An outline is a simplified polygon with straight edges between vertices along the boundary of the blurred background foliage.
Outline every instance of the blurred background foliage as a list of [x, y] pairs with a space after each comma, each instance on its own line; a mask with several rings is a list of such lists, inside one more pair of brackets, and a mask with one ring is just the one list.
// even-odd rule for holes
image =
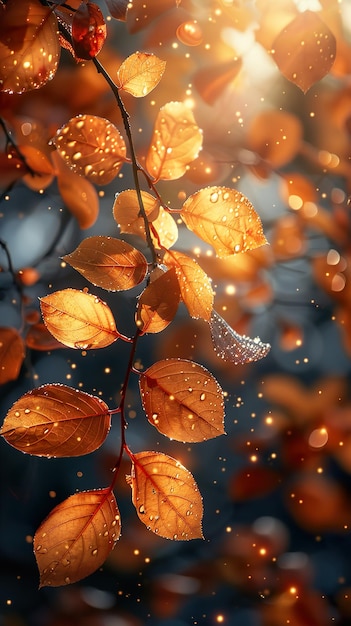
[[[178, 544], [154, 536], [141, 525], [130, 505], [130, 487], [120, 480], [116, 491], [123, 522], [122, 537], [102, 570], [73, 587], [37, 590], [38, 580], [31, 543], [35, 529], [53, 506], [76, 491], [106, 485], [114, 462], [119, 423], [114, 424], [106, 444], [98, 452], [78, 459], [49, 460], [24, 456], [1, 441], [0, 587], [2, 620], [5, 626], [143, 626], [233, 625], [248, 626], [347, 626], [351, 621], [351, 400], [349, 390], [351, 341], [350, 150], [351, 1], [335, 0], [223, 0], [135, 1], [124, 24], [110, 18], [107, 3], [98, 3], [105, 15], [108, 34], [99, 58], [113, 78], [122, 60], [137, 49], [152, 52], [168, 62], [166, 72], [158, 87], [143, 100], [124, 96], [140, 160], [146, 151], [158, 109], [169, 100], [185, 101], [191, 106], [204, 137], [204, 148], [182, 179], [157, 185], [164, 202], [176, 210], [187, 195], [208, 184], [224, 184], [242, 190], [260, 214], [270, 245], [226, 259], [215, 259], [212, 250], [184, 229], [176, 246], [192, 254], [213, 279], [217, 309], [236, 331], [261, 338], [272, 346], [269, 356], [257, 364], [233, 367], [215, 357], [206, 325], [190, 319], [182, 309], [174, 322], [159, 336], [142, 338], [137, 357], [145, 368], [159, 358], [182, 356], [204, 364], [219, 380], [226, 394], [226, 436], [194, 446], [183, 445], [157, 436], [141, 414], [135, 380], [128, 392], [129, 421], [128, 440], [133, 450], [161, 450], [181, 460], [196, 478], [205, 503], [204, 540]], [[97, 234], [119, 235], [111, 213], [115, 192], [133, 187], [128, 164], [111, 184], [98, 190], [100, 209], [96, 221], [85, 229], [62, 200], [55, 177], [33, 181], [25, 171], [14, 181], [6, 168], [8, 136], [0, 130], [1, 167], [0, 248], [0, 326], [16, 329], [26, 341], [26, 355], [17, 377], [1, 386], [1, 416], [22, 393], [40, 384], [59, 381], [101, 396], [111, 406], [117, 403], [129, 350], [125, 344], [87, 353], [45, 344], [40, 334], [38, 297], [65, 287], [85, 288], [85, 280], [61, 261], [84, 237]], [[42, 88], [19, 95], [0, 93], [0, 116], [19, 145], [44, 145], [73, 115], [88, 113], [107, 118], [124, 131], [113, 95], [91, 62], [77, 63], [63, 50], [58, 74]], [[307, 10], [317, 14], [336, 41], [336, 57], [330, 70], [305, 91], [281, 73], [271, 49], [284, 28]], [[122, 333], [132, 333], [137, 290], [120, 295], [93, 290], [111, 305]]]

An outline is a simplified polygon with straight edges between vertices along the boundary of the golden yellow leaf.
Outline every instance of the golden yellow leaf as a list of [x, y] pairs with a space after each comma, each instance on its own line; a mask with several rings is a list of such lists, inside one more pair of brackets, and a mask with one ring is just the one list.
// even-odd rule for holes
[[136, 314], [136, 323], [142, 334], [149, 333], [158, 333], [165, 329], [173, 319], [176, 314], [180, 300], [180, 291], [174, 267], [166, 272], [163, 273], [153, 281], [151, 276], [151, 280], [139, 298]]
[[203, 513], [202, 498], [192, 474], [178, 461], [164, 453], [150, 452], [146, 451], [132, 455], [132, 477], [131, 481], [132, 493], [132, 500], [140, 520], [153, 532], [165, 538], [176, 540], [188, 540], [202, 537], [202, 517]]
[[25, 348], [23, 339], [16, 329], [8, 327], [2, 327], [0, 330], [0, 386], [11, 380], [16, 380], [19, 374], [25, 355]]
[[56, 170], [57, 176], [57, 184], [62, 199], [69, 211], [74, 215], [78, 222], [81, 229], [86, 229], [91, 227], [97, 219], [99, 214], [99, 198], [95, 188], [91, 182], [85, 178], [74, 172], [68, 167], [55, 150], [52, 157]]
[[142, 52], [135, 52], [124, 60], [117, 72], [117, 86], [135, 97], [141, 97], [145, 96], [155, 88], [161, 79], [165, 69], [166, 63], [153, 54]]
[[[145, 227], [143, 218], [140, 215], [140, 208], [136, 190], [125, 190], [117, 195], [113, 207], [113, 216], [120, 228], [120, 233], [137, 234], [145, 240]], [[141, 194], [144, 210], [150, 222], [156, 219], [159, 213], [160, 203], [158, 199], [146, 192], [142, 191]]]
[[282, 74], [290, 81], [296, 85], [305, 93], [317, 82], [327, 75], [332, 67], [336, 56], [336, 39], [326, 23], [322, 21], [315, 11], [306, 10], [298, 15], [281, 31], [272, 44], [272, 55]]
[[197, 262], [183, 253], [176, 251], [167, 251], [164, 256], [164, 263], [170, 268], [174, 268], [177, 276], [182, 299], [187, 308], [190, 315], [194, 318], [203, 318], [206, 322], [210, 320], [213, 306], [214, 296], [210, 279], [207, 275], [197, 263]]
[[57, 69], [61, 50], [57, 33], [58, 29], [56, 17], [48, 7], [42, 5], [39, 0], [8, 0], [5, 5], [1, 2], [0, 39], [0, 91], [11, 93], [20, 93], [39, 88], [53, 78]]
[[108, 305], [95, 295], [69, 288], [51, 294], [40, 299], [40, 305], [44, 321], [51, 334], [59, 341], [69, 347], [83, 350], [106, 347], [118, 339], [120, 335], [116, 328], [114, 317]]
[[110, 418], [108, 406], [99, 398], [61, 384], [47, 384], [26, 393], [14, 403], [7, 413], [0, 433], [10, 445], [19, 450], [28, 454], [49, 457], [65, 457], [85, 455], [99, 448], [107, 436], [110, 426]]
[[140, 283], [145, 277], [148, 265], [146, 259], [142, 253], [125, 241], [106, 236], [94, 236], [85, 239], [80, 243], [76, 250], [69, 254], [64, 256], [63, 259], [78, 271], [93, 284], [107, 290], [112, 291], [125, 290], [130, 289]]
[[189, 197], [182, 206], [181, 216], [187, 227], [198, 235], [201, 239], [214, 247], [216, 254], [220, 257], [240, 252], [251, 250], [267, 243], [259, 216], [250, 202], [241, 192], [225, 187], [214, 186], [201, 189]]
[[172, 215], [161, 206], [160, 206], [157, 218], [152, 222], [151, 233], [154, 244], [157, 248], [163, 247], [168, 248], [172, 247], [178, 238], [178, 227]]
[[202, 133], [196, 123], [192, 112], [187, 106], [180, 102], [169, 102], [161, 108], [155, 122], [151, 143], [146, 156], [146, 168], [149, 173], [156, 181], [160, 179], [167, 180], [172, 180], [180, 178], [185, 173], [187, 165], [197, 157], [202, 145]]
[[70, 119], [68, 123], [58, 130], [52, 141], [61, 157], [71, 170], [87, 178], [92, 182], [98, 185], [105, 185], [109, 183], [115, 178], [126, 159], [126, 146], [123, 138], [118, 129], [110, 122], [104, 118], [92, 115], [79, 115]]
[[199, 442], [216, 437], [224, 433], [224, 409], [222, 389], [214, 377], [203, 366], [188, 360], [173, 358], [157, 362], [141, 374], [139, 382], [143, 407], [147, 416], [148, 421], [160, 432], [169, 438], [184, 442]]
[[33, 545], [36, 559], [40, 574], [40, 587], [49, 586], [55, 587], [76, 582], [92, 573], [103, 564], [119, 538], [121, 528], [120, 515], [114, 494], [108, 489], [94, 490], [74, 494], [54, 508], [35, 533]]

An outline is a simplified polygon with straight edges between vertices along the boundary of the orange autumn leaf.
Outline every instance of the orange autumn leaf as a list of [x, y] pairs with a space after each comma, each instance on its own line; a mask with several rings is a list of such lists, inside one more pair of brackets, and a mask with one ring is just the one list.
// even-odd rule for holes
[[163, 248], [171, 248], [178, 239], [178, 226], [172, 215], [161, 206], [160, 205], [158, 215], [155, 220], [152, 221], [151, 234], [155, 248], [165, 247]]
[[86, 229], [91, 227], [97, 220], [99, 213], [99, 198], [95, 188], [90, 181], [71, 170], [65, 163], [56, 151], [53, 151], [52, 158], [55, 166], [57, 177], [57, 184], [62, 199], [68, 209], [74, 216], [77, 220], [81, 229]]
[[215, 102], [228, 86], [237, 76], [242, 66], [242, 62], [240, 58], [235, 59], [208, 67], [204, 67], [200, 69], [194, 74], [192, 82], [200, 95], [205, 102], [210, 105], [214, 104]]
[[164, 272], [153, 281], [151, 274], [151, 280], [139, 298], [136, 313], [136, 323], [142, 334], [149, 333], [157, 333], [163, 331], [171, 322], [174, 318], [176, 314], [180, 300], [180, 290], [174, 267], [168, 271]]
[[292, 161], [297, 154], [301, 146], [303, 129], [301, 122], [296, 115], [285, 111], [269, 110], [261, 112], [253, 118], [248, 128], [247, 135], [247, 147], [252, 151], [256, 153], [273, 168], [279, 168]]
[[47, 187], [51, 184], [54, 178], [54, 169], [52, 163], [44, 153], [36, 147], [26, 144], [28, 145], [19, 145], [18, 147], [21, 154], [24, 158], [27, 166], [33, 171], [28, 173], [23, 176], [23, 180], [29, 188], [35, 191], [38, 191]]
[[141, 252], [126, 242], [118, 239], [107, 236], [93, 236], [83, 240], [73, 252], [63, 257], [63, 260], [67, 262], [93, 284], [109, 291], [117, 291], [130, 289], [142, 282], [145, 277], [147, 270], [147, 260]]
[[31, 325], [26, 335], [25, 340], [26, 346], [31, 349], [41, 351], [50, 351], [64, 348], [64, 345], [60, 342], [56, 340], [48, 330], [44, 323], [39, 322]]
[[164, 263], [170, 268], [174, 268], [178, 281], [182, 299], [187, 308], [190, 315], [195, 319], [200, 318], [206, 321], [210, 320], [213, 306], [214, 296], [211, 284], [211, 280], [198, 264], [197, 262], [185, 254], [177, 251], [167, 251], [164, 256]]
[[126, 146], [123, 138], [118, 129], [110, 122], [104, 118], [92, 115], [79, 115], [70, 119], [68, 123], [59, 129], [52, 141], [61, 157], [72, 171], [87, 178], [94, 184], [105, 185], [111, 182], [117, 175], [126, 159]]
[[126, 21], [128, 8], [131, 7], [129, 0], [105, 0], [107, 6], [112, 17], [118, 20], [122, 21]]
[[242, 365], [257, 361], [265, 357], [270, 350], [270, 344], [262, 342], [259, 337], [251, 338], [245, 335], [241, 335], [231, 328], [227, 322], [213, 309], [210, 322], [211, 338], [216, 354], [225, 361], [234, 363], [234, 365]]
[[36, 531], [33, 542], [34, 552], [40, 574], [40, 587], [49, 586], [53, 587], [73, 583], [78, 581], [92, 573], [104, 563], [119, 538], [121, 529], [120, 516], [114, 493], [108, 488], [77, 493], [71, 496], [54, 508]]
[[203, 366], [187, 360], [174, 358], [159, 361], [142, 373], [139, 380], [142, 402], [148, 421], [160, 432], [169, 438], [184, 442], [201, 442], [224, 434], [224, 416], [223, 391], [215, 378]]
[[290, 81], [299, 87], [304, 94], [317, 82], [329, 73], [335, 60], [336, 52], [336, 39], [326, 23], [322, 21], [316, 12], [307, 10], [298, 15], [281, 31], [272, 44], [272, 55], [282, 74]]
[[21, 336], [16, 329], [8, 327], [2, 327], [0, 330], [0, 385], [12, 380], [16, 380], [18, 376], [25, 357], [25, 348], [23, 340]]
[[[137, 192], [131, 189], [123, 191], [116, 196], [113, 207], [113, 215], [115, 220], [119, 226], [121, 233], [136, 234], [146, 240], [144, 219], [140, 215], [140, 209]], [[160, 203], [158, 199], [146, 192], [142, 191], [141, 194], [142, 201], [146, 216], [150, 222], [156, 219], [159, 213]]]
[[198, 235], [201, 239], [214, 247], [217, 255], [221, 257], [239, 252], [245, 252], [264, 245], [267, 241], [264, 235], [261, 220], [249, 200], [240, 192], [230, 188], [213, 186], [201, 189], [190, 196], [183, 205], [181, 211], [181, 216], [187, 227]]
[[107, 304], [94, 295], [70, 288], [53, 293], [40, 299], [40, 305], [43, 318], [47, 328], [56, 339], [68, 347], [84, 350], [106, 347], [116, 341], [120, 335], [117, 331], [113, 315]]
[[178, 461], [163, 453], [151, 452], [147, 451], [138, 453], [131, 456], [132, 460], [131, 485], [132, 491], [132, 500], [140, 520], [154, 533], [166, 538], [176, 540], [188, 540], [202, 537], [202, 517], [203, 513], [202, 498], [192, 474]]
[[154, 177], [155, 181], [161, 180], [172, 180], [180, 178], [185, 172], [188, 164], [196, 158], [202, 145], [202, 133], [195, 121], [192, 111], [184, 104], [180, 102], [169, 102], [161, 108], [156, 119], [150, 146], [147, 153], [146, 160], [146, 168], [150, 175]]
[[99, 448], [104, 441], [109, 431], [111, 421], [107, 405], [99, 398], [61, 384], [47, 384], [26, 393], [14, 403], [7, 413], [0, 433], [10, 445], [19, 450], [28, 454], [49, 457], [69, 457], [85, 455]]
[[117, 72], [117, 86], [135, 97], [141, 97], [145, 96], [155, 88], [161, 79], [165, 70], [166, 62], [160, 59], [155, 54], [140, 52], [135, 52], [124, 60]]
[[97, 55], [103, 47], [106, 37], [107, 31], [106, 24], [102, 13], [97, 4], [90, 2], [85, 3], [83, 1], [74, 13], [72, 22], [71, 33], [72, 43], [74, 54], [78, 59], [89, 60]]
[[11, 93], [23, 93], [34, 89], [38, 89], [54, 77], [57, 69], [60, 55], [60, 46], [57, 33], [58, 29], [56, 17], [50, 9], [42, 5], [39, 0], [8, 0], [5, 5], [1, 5], [0, 34], [0, 91]]

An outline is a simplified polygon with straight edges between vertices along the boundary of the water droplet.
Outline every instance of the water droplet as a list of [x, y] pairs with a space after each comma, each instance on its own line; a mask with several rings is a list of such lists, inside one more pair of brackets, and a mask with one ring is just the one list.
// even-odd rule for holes
[[139, 508], [139, 513], [141, 514], [145, 514], [145, 509], [144, 505], [140, 505]]
[[20, 412], [19, 411], [15, 411], [15, 415], [14, 413], [15, 417], [20, 417]]
[[219, 194], [216, 192], [214, 192], [210, 194], [210, 200], [212, 203], [216, 203], [217, 202], [219, 198]]
[[66, 567], [70, 565], [71, 563], [71, 561], [69, 559], [65, 558], [61, 560], [61, 562], [64, 567]]
[[30, 413], [30, 409], [28, 408], [27, 407], [24, 411], [25, 414], [29, 414]]
[[65, 577], [64, 582], [67, 584], [71, 583], [70, 582], [70, 577], [66, 576], [68, 577]]
[[173, 538], [175, 541], [178, 537], [178, 535], [176, 534], [175, 535], [174, 533]]
[[98, 551], [96, 548], [92, 550], [92, 555], [95, 556], [97, 555]]
[[203, 393], [200, 395], [200, 401], [204, 401], [206, 397], [206, 395], [207, 394]]

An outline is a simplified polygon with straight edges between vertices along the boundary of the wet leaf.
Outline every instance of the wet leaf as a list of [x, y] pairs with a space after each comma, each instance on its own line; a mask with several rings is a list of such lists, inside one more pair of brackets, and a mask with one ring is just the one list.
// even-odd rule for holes
[[[136, 191], [134, 190], [125, 190], [117, 195], [113, 207], [113, 215], [120, 228], [120, 233], [136, 234], [146, 240], [144, 220], [140, 215], [140, 208]], [[160, 205], [159, 201], [149, 193], [142, 191], [141, 194], [144, 210], [150, 222], [156, 219], [159, 213]]]
[[201, 189], [189, 197], [182, 206], [181, 216], [187, 227], [198, 235], [201, 239], [214, 247], [217, 255], [221, 257], [239, 252], [245, 252], [264, 245], [267, 241], [264, 235], [261, 220], [249, 200], [241, 192], [225, 187], [213, 186]]
[[273, 168], [280, 168], [293, 160], [301, 147], [303, 131], [301, 123], [297, 116], [285, 111], [269, 110], [261, 112], [253, 118], [248, 128], [247, 135], [247, 146], [251, 151], [255, 152], [266, 162]]
[[126, 21], [127, 15], [127, 11], [130, 5], [130, 0], [105, 0], [107, 6], [112, 17], [118, 20], [122, 21]]
[[164, 453], [150, 452], [141, 452], [132, 456], [132, 500], [139, 518], [152, 532], [166, 538], [176, 540], [188, 540], [202, 537], [202, 531], [201, 527], [203, 511], [202, 498], [192, 474], [178, 461]]
[[68, 209], [76, 218], [81, 229], [86, 229], [91, 227], [97, 220], [99, 213], [99, 198], [95, 188], [90, 181], [69, 169], [57, 152], [53, 152], [52, 156], [57, 173], [57, 184], [62, 199]]
[[123, 137], [115, 126], [106, 119], [91, 115], [79, 115], [70, 119], [68, 123], [58, 130], [56, 135], [52, 140], [61, 157], [72, 171], [87, 178], [92, 182], [99, 185], [105, 185], [109, 183], [116, 177], [126, 158], [126, 147]]
[[2, 327], [0, 330], [0, 385], [12, 380], [16, 380], [18, 376], [25, 357], [25, 348], [23, 339], [16, 329], [8, 327]]
[[28, 392], [15, 402], [7, 414], [0, 432], [7, 442], [16, 449], [29, 454], [48, 457], [69, 457], [85, 455], [99, 448], [107, 436], [110, 426], [110, 417], [107, 405], [99, 398], [61, 384], [47, 384]]
[[336, 39], [328, 27], [320, 18], [316, 12], [307, 10], [295, 17], [280, 33], [274, 41], [272, 46], [273, 50], [272, 55], [283, 75], [290, 81], [296, 85], [305, 93], [317, 82], [328, 74], [334, 62], [336, 54]]
[[114, 317], [107, 304], [94, 295], [74, 289], [68, 288], [51, 294], [40, 299], [40, 305], [44, 321], [51, 334], [59, 341], [69, 347], [83, 350], [107, 347], [114, 342], [120, 336], [116, 328]]
[[222, 389], [214, 377], [202, 366], [194, 362], [182, 359], [167, 359], [156, 363], [142, 373], [139, 380], [142, 402], [148, 420], [160, 432], [169, 438], [184, 442], [199, 442], [216, 437], [224, 433], [224, 410]]
[[155, 122], [151, 143], [146, 158], [146, 169], [156, 181], [160, 179], [167, 180], [172, 180], [180, 178], [185, 173], [187, 165], [197, 157], [202, 144], [202, 133], [196, 123], [192, 112], [187, 106], [180, 102], [170, 102], [163, 106], [160, 110]]
[[125, 241], [106, 236], [95, 236], [84, 239], [73, 253], [63, 256], [63, 260], [67, 262], [93, 284], [109, 291], [117, 291], [130, 289], [142, 282], [145, 277], [148, 267], [147, 262], [143, 254]]
[[259, 337], [253, 339], [244, 335], [239, 334], [229, 326], [225, 320], [213, 309], [210, 322], [211, 336], [216, 354], [224, 360], [239, 365], [247, 364], [264, 358], [268, 353], [270, 349], [270, 344], [262, 342]]
[[37, 323], [32, 325], [31, 326], [26, 335], [25, 342], [28, 348], [40, 351], [50, 351], [64, 348], [64, 345], [56, 340], [48, 330], [44, 323]]
[[142, 52], [135, 52], [124, 60], [117, 73], [117, 86], [135, 97], [141, 97], [145, 96], [155, 88], [161, 79], [165, 70], [166, 62], [158, 58], [156, 55]]
[[152, 222], [151, 235], [156, 248], [171, 248], [178, 239], [178, 227], [172, 215], [161, 206], [160, 206], [157, 218]]
[[208, 67], [204, 67], [200, 69], [194, 74], [192, 82], [195, 87], [202, 98], [207, 104], [212, 105], [216, 101], [238, 74], [242, 66], [242, 62], [240, 58], [235, 59]]
[[95, 3], [87, 2], [82, 2], [79, 7], [74, 13], [71, 32], [73, 48], [76, 56], [80, 59], [84, 59], [89, 60], [97, 55], [103, 46], [106, 38], [107, 31], [105, 21], [102, 13], [100, 9]]
[[20, 93], [39, 88], [52, 79], [57, 70], [60, 54], [60, 46], [57, 33], [58, 29], [56, 17], [49, 8], [42, 5], [39, 0], [8, 0], [5, 5], [1, 7], [0, 34], [0, 91], [11, 93]]
[[175, 317], [180, 300], [180, 291], [178, 282], [174, 268], [163, 273], [153, 281], [151, 276], [151, 280], [139, 298], [136, 315], [136, 323], [142, 334], [149, 333], [157, 333], [163, 331]]
[[54, 508], [35, 533], [33, 548], [40, 574], [40, 587], [66, 585], [80, 580], [92, 573], [104, 563], [119, 538], [121, 527], [119, 510], [113, 492], [109, 488], [100, 490], [88, 491], [74, 494]]
[[197, 262], [181, 252], [175, 251], [167, 251], [164, 256], [164, 263], [170, 268], [174, 268], [176, 273], [182, 298], [187, 308], [190, 315], [195, 319], [199, 318], [210, 321], [214, 297], [210, 279]]

